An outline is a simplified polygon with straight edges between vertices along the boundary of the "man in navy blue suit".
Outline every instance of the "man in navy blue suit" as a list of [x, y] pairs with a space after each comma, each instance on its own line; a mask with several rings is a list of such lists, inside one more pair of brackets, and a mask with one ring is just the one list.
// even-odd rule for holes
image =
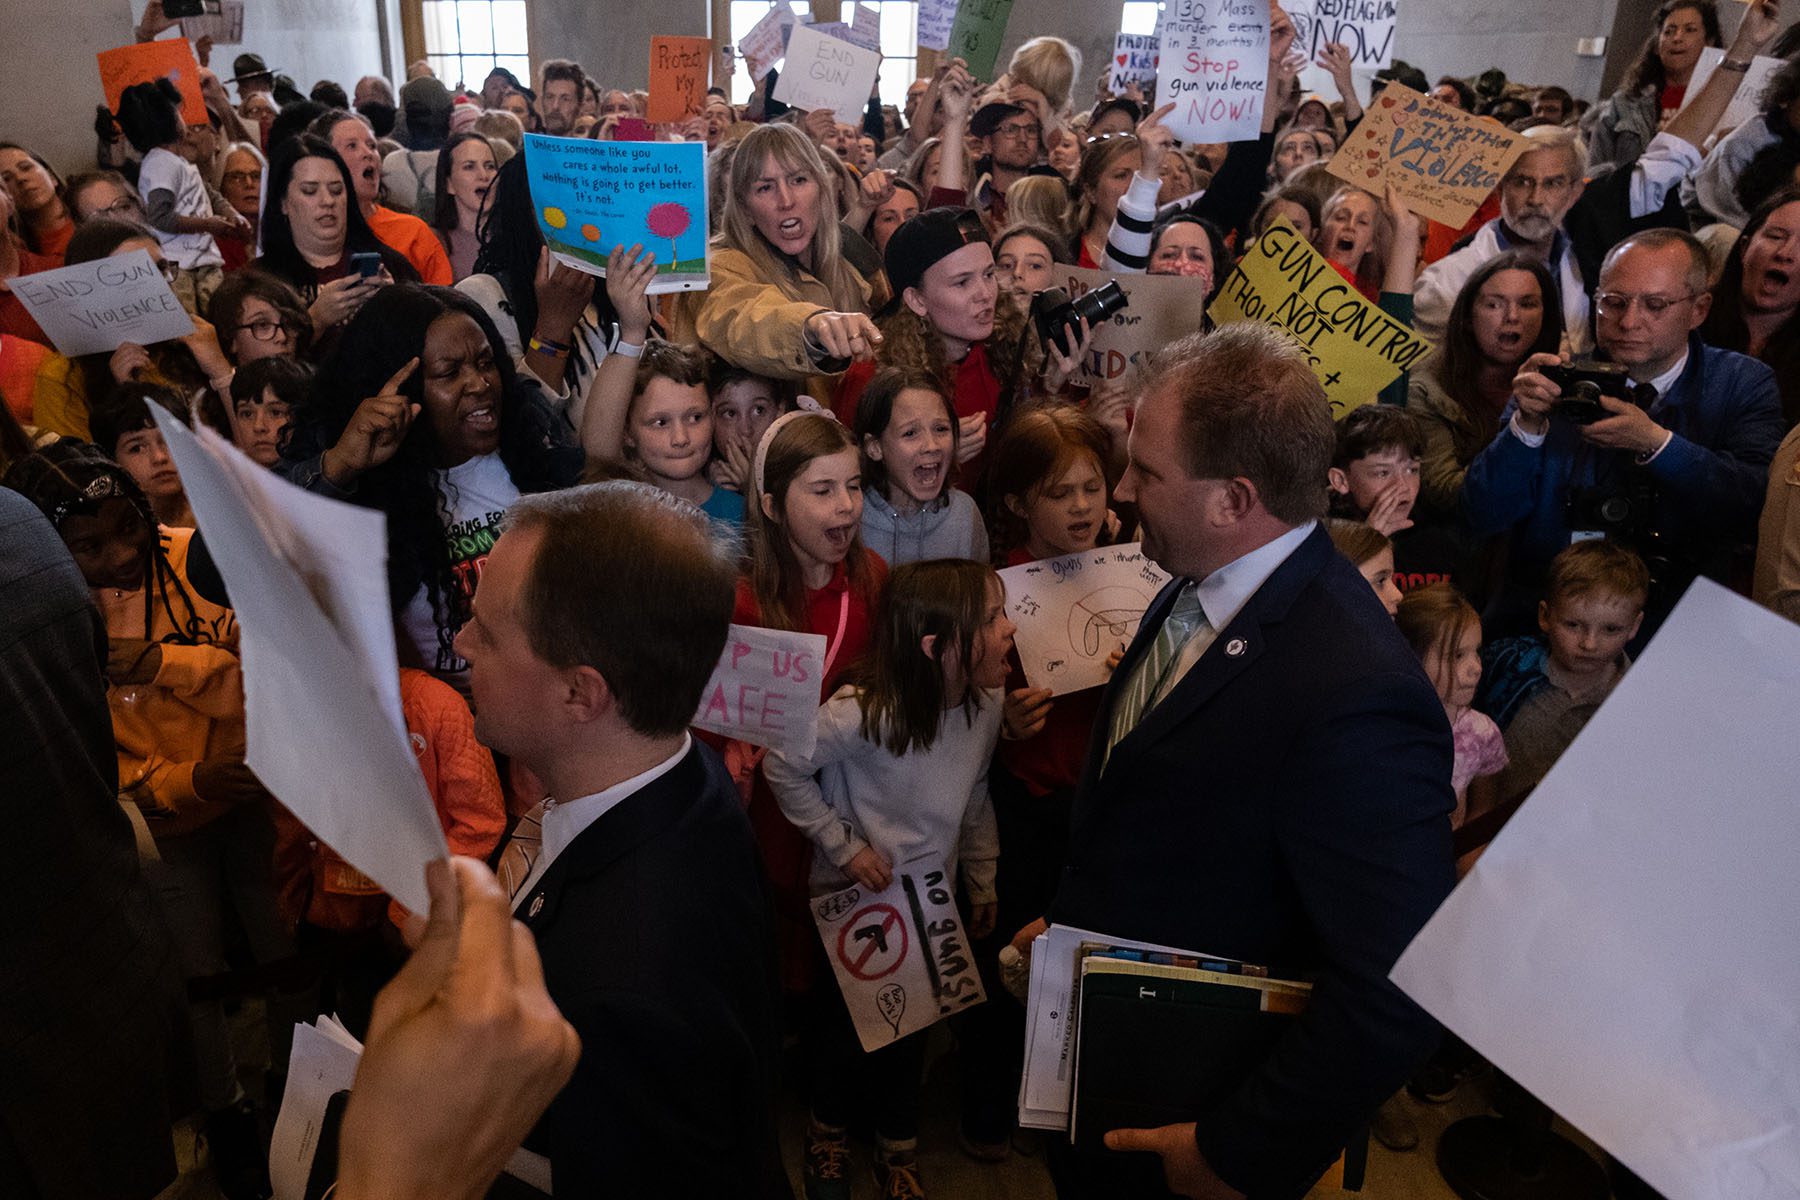
[[1451, 735], [1442, 703], [1365, 580], [1333, 547], [1321, 525], [1335, 434], [1328, 404], [1303, 355], [1271, 327], [1243, 324], [1176, 343], [1148, 379], [1130, 438], [1130, 463], [1116, 495], [1139, 506], [1145, 552], [1175, 577], [1153, 603], [1107, 690], [1074, 810], [1070, 856], [1049, 921], [1229, 957], [1316, 980], [1312, 1003], [1272, 1052], [1216, 1106], [1186, 1123], [1107, 1134], [1108, 1151], [1073, 1156], [1057, 1172], [1061, 1195], [1207, 1197], [1301, 1197], [1377, 1107], [1435, 1047], [1438, 1027], [1386, 979], [1393, 962], [1451, 888]]

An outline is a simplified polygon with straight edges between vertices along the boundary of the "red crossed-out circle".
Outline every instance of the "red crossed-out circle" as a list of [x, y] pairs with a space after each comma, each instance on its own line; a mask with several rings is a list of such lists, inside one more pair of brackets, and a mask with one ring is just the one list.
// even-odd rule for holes
[[[860, 909], [841, 927], [837, 950], [839, 959], [855, 978], [867, 981], [878, 980], [896, 971], [905, 959], [908, 949], [908, 935], [900, 911], [885, 903], [875, 903]], [[887, 952], [893, 955], [892, 961], [879, 969], [871, 969], [868, 964], [878, 951], [879, 943], [873, 938], [852, 945], [851, 939], [857, 929], [865, 927], [873, 921], [879, 921], [887, 941]]]

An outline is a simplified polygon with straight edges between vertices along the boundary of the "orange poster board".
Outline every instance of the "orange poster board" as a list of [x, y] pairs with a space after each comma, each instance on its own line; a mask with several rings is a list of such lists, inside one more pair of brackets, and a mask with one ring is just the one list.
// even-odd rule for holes
[[97, 56], [100, 77], [108, 109], [117, 113], [122, 92], [129, 86], [163, 77], [169, 77], [183, 95], [182, 115], [188, 125], [203, 125], [209, 121], [200, 88], [199, 65], [187, 39], [176, 39], [138, 43], [101, 52]]
[[712, 55], [712, 42], [703, 37], [652, 36], [650, 49], [649, 98], [646, 119], [654, 123], [679, 122], [700, 114], [704, 106]]

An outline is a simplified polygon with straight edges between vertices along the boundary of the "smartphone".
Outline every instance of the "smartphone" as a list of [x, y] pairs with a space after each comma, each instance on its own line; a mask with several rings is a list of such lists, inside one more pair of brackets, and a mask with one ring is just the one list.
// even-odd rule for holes
[[350, 264], [353, 272], [365, 279], [371, 279], [377, 277], [382, 269], [382, 262], [381, 255], [376, 252], [360, 252], [351, 255]]

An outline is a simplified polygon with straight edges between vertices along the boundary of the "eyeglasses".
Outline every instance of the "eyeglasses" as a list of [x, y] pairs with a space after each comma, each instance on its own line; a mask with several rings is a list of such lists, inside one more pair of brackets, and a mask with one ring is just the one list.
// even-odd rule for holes
[[275, 340], [277, 334], [284, 331], [292, 334], [294, 327], [291, 322], [264, 317], [236, 326], [236, 331], [249, 331], [255, 340], [266, 342]]
[[134, 216], [142, 212], [141, 205], [137, 198], [129, 196], [124, 196], [110, 205], [94, 210], [95, 216], [124, 217]]
[[260, 185], [263, 174], [261, 170], [251, 170], [247, 171], [227, 171], [222, 174], [222, 183], [226, 185], [237, 183], [252, 185]]
[[1601, 292], [1595, 296], [1596, 307], [1601, 315], [1614, 318], [1626, 316], [1634, 302], [1641, 305], [1647, 315], [1653, 319], [1662, 317], [1672, 306], [1696, 299], [1697, 293], [1675, 296], [1644, 295], [1638, 296], [1612, 292]]
[[1011, 123], [998, 126], [995, 130], [995, 135], [1004, 137], [1029, 140], [1038, 138], [1041, 132], [1041, 124], [1034, 123]]

